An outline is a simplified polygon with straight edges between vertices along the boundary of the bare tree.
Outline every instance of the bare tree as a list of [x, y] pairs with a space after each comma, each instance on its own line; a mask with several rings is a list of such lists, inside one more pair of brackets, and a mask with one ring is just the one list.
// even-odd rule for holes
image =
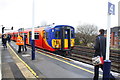
[[97, 26], [89, 24], [83, 24], [85, 25], [81, 25], [77, 26], [77, 30], [76, 37], [79, 38], [79, 41], [82, 42], [82, 43], [85, 47], [88, 43], [93, 43], [95, 39], [95, 37], [97, 33]]

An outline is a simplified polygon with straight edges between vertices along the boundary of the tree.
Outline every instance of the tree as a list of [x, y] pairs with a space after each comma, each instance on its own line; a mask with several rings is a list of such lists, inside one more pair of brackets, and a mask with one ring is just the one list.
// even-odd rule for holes
[[79, 38], [79, 42], [80, 41], [82, 45], [87, 46], [88, 43], [94, 43], [97, 32], [97, 26], [89, 24], [85, 24], [77, 26], [77, 29], [76, 38]]

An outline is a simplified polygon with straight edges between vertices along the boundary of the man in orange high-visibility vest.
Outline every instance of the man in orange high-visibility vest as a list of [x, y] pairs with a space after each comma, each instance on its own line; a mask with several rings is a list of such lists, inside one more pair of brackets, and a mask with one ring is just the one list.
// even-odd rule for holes
[[18, 45], [18, 53], [22, 52], [21, 51], [21, 48], [24, 44], [23, 37], [20, 35], [19, 34], [16, 41], [16, 45]]

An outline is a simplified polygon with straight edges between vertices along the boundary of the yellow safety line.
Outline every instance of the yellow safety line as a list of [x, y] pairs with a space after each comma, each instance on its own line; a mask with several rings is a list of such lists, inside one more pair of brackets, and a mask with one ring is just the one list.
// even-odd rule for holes
[[[70, 63], [57, 58], [51, 56], [40, 52], [39, 51], [35, 51], [41, 54], [49, 57], [57, 60], [67, 64], [77, 68], [85, 71], [90, 73], [94, 74], [94, 72], [86, 69], [78, 66]], [[100, 76], [102, 76], [101, 73]]]
[[17, 54], [11, 47], [12, 46], [8, 45], [9, 47], [14, 53], [19, 60], [25, 65], [36, 78], [38, 78], [38, 77], [34, 70], [33, 70], [21, 59]]

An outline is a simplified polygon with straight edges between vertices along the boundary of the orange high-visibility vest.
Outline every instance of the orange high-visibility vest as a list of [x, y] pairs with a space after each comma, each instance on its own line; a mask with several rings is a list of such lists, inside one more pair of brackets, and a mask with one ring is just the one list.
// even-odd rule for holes
[[16, 45], [24, 45], [24, 42], [21, 36], [18, 36], [16, 41]]

